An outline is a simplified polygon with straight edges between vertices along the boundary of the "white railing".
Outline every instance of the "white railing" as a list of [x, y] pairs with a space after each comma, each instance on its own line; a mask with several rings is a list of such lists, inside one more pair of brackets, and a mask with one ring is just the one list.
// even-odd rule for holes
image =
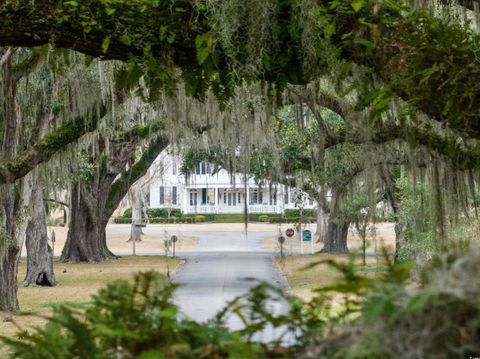
[[188, 213], [217, 213], [217, 206], [213, 205], [198, 205], [196, 206], [189, 206], [188, 209]]
[[249, 205], [248, 207], [248, 211], [251, 213], [279, 213], [279, 209], [277, 205], [262, 205], [258, 204], [260, 205]]
[[[205, 213], [243, 213], [244, 209], [243, 203], [239, 205], [233, 206], [229, 206], [223, 204], [219, 206], [215, 205], [204, 205], [190, 206], [186, 208], [189, 214], [196, 213], [200, 214]], [[276, 205], [264, 205], [259, 204], [255, 205], [248, 205], [248, 213], [280, 213], [280, 206]]]

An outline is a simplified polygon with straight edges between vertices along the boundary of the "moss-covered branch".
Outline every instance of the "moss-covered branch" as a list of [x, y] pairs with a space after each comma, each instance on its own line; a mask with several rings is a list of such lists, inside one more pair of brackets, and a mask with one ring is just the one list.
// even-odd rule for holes
[[95, 130], [99, 119], [107, 113], [107, 107], [104, 103], [96, 109], [91, 111], [88, 115], [78, 117], [64, 123], [57, 128], [46, 134], [45, 137], [37, 141], [29, 148], [12, 158], [5, 161], [0, 162], [0, 183], [13, 183], [18, 179], [23, 177], [39, 164], [46, 162], [59, 151], [63, 149], [68, 145], [74, 142], [87, 133]]
[[[258, 79], [278, 83], [305, 83], [320, 75], [331, 71], [328, 60], [333, 56], [339, 61], [359, 65], [364, 69], [365, 77], [374, 74], [383, 81], [386, 91], [380, 95], [384, 101], [387, 93], [398, 96], [433, 119], [467, 136], [480, 138], [480, 126], [478, 104], [480, 100], [480, 73], [477, 57], [479, 37], [457, 24], [447, 24], [423, 11], [401, 8], [401, 2], [364, 0], [306, 1], [311, 19], [307, 19], [298, 2], [293, 0], [278, 2], [277, 16], [273, 16], [276, 38], [267, 49], [258, 49], [259, 54], [264, 54], [262, 69], [254, 72]], [[142, 69], [157, 86], [172, 72], [167, 69], [182, 68], [192, 93], [200, 93], [213, 84], [219, 92], [231, 87], [232, 75], [237, 73], [234, 67], [250, 66], [243, 37], [222, 40], [210, 25], [209, 18], [210, 14], [205, 7], [196, 7], [194, 1], [100, 0], [71, 1], [61, 2], [54, 0], [35, 1], [25, 0], [6, 0], [0, 6], [0, 45], [35, 46], [51, 43], [59, 47], [73, 49], [92, 56], [127, 61], [147, 66]], [[309, 43], [310, 67], [305, 62], [305, 38], [316, 39], [314, 43]], [[225, 50], [225, 41], [238, 50], [235, 58]], [[377, 105], [387, 102], [377, 100]]]
[[125, 196], [132, 185], [139, 179], [146, 174], [148, 169], [157, 157], [169, 144], [169, 140], [164, 134], [159, 134], [152, 139], [147, 148], [143, 153], [139, 160], [135, 162], [131, 168], [124, 172], [112, 183], [110, 191], [106, 201], [106, 216], [109, 218], [120, 202]]

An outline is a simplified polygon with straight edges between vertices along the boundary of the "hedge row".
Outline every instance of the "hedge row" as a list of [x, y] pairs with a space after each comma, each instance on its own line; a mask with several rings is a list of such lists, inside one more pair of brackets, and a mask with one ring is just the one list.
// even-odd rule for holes
[[[148, 218], [148, 223], [156, 224], [169, 223], [199, 223], [207, 221], [206, 216], [202, 215], [198, 215], [196, 216], [192, 216], [172, 217], [169, 218], [161, 217]], [[117, 217], [113, 219], [114, 223], [119, 224], [131, 224], [132, 220], [131, 218]]]
[[[147, 208], [146, 211], [148, 218], [159, 218], [178, 217], [182, 217], [182, 213], [180, 209], [169, 209], [171, 210], [164, 208]], [[127, 208], [124, 212], [121, 217], [124, 218], [131, 219], [132, 217], [132, 208]], [[169, 212], [170, 210], [170, 214], [169, 216]]]
[[[210, 214], [205, 214], [203, 215], [198, 215], [194, 216], [190, 215], [186, 215], [181, 217], [169, 217], [171, 218], [159, 217], [149, 218], [148, 223], [156, 224], [169, 223], [201, 223], [205, 222], [222, 223], [244, 223], [244, 218], [243, 214], [222, 214], [218, 215]], [[299, 223], [299, 217], [284, 217], [277, 215], [258, 214], [254, 216], [250, 216], [249, 221], [252, 222], [286, 223]], [[113, 221], [117, 224], [131, 224], [132, 220], [131, 218], [117, 217]], [[302, 217], [302, 223], [315, 223], [317, 219], [310, 217]]]
[[[284, 212], [284, 216], [287, 217], [300, 217], [300, 209], [285, 209]], [[316, 217], [316, 210], [312, 209], [303, 209], [302, 212], [302, 217], [310, 218], [311, 217]]]

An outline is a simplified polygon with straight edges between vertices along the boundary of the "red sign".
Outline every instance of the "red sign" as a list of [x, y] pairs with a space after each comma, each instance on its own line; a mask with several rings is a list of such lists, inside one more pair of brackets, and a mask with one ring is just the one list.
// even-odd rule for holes
[[287, 232], [285, 232], [287, 237], [293, 237], [294, 233], [295, 233], [294, 229], [290, 228], [285, 231]]

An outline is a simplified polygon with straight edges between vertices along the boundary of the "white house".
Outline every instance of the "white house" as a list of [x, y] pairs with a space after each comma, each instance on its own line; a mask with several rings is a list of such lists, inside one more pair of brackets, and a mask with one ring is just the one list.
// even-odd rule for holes
[[[274, 213], [281, 214], [286, 209], [298, 208], [296, 190], [282, 185], [271, 183], [261, 186], [255, 183], [253, 179], [249, 178], [245, 189], [244, 178], [242, 174], [231, 174], [223, 169], [212, 175], [215, 166], [206, 162], [200, 163], [192, 174], [188, 178], [180, 172], [181, 158], [170, 154], [161, 154], [156, 160], [156, 172], [155, 179], [151, 181], [149, 195], [149, 208], [176, 208], [181, 209], [183, 213], [243, 213], [246, 199], [249, 213]], [[303, 208], [315, 209], [316, 203], [305, 194], [303, 194]]]

